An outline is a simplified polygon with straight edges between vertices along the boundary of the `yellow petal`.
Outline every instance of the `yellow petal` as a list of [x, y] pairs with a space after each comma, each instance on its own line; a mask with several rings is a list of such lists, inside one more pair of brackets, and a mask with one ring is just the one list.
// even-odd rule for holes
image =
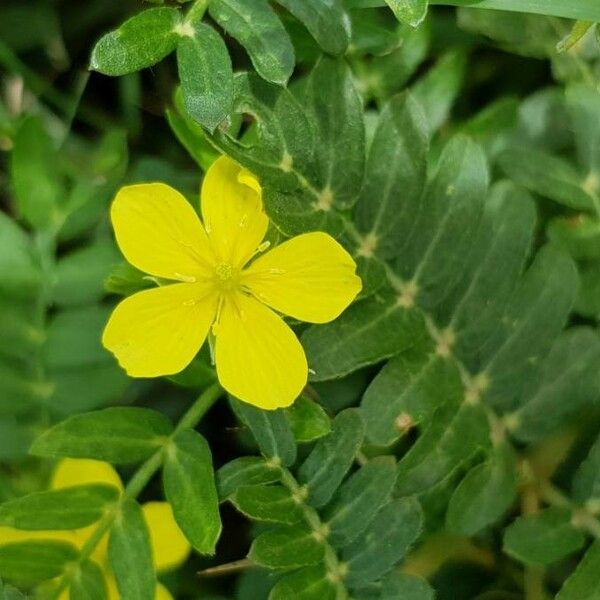
[[141, 507], [149, 530], [154, 560], [155, 568], [159, 572], [175, 569], [183, 563], [189, 555], [191, 546], [176, 524], [170, 504], [166, 502], [148, 502]]
[[226, 263], [239, 267], [246, 263], [263, 239], [268, 226], [268, 219], [263, 210], [260, 184], [254, 175], [240, 166], [227, 156], [222, 156], [210, 166], [203, 180], [201, 192], [201, 208], [203, 220], [214, 251], [220, 262]]
[[282, 319], [267, 307], [251, 297], [238, 293], [227, 298], [223, 305], [218, 325], [215, 329], [216, 339], [216, 362], [218, 378], [225, 389], [239, 399], [264, 409], [274, 409], [290, 405], [301, 392], [307, 381], [308, 369], [305, 355], [303, 349], [295, 335]]
[[362, 281], [356, 274], [356, 264], [346, 250], [330, 236], [321, 232], [312, 232], [295, 237], [283, 243], [257, 259], [242, 274], [242, 283], [247, 286], [258, 299], [266, 303], [278, 311], [303, 321], [314, 323], [324, 323], [334, 319], [347, 308], [362, 288]]
[[173, 597], [169, 591], [165, 586], [160, 583], [157, 583], [156, 591], [155, 600], [173, 600]]
[[193, 208], [180, 193], [165, 184], [153, 183], [122, 187], [111, 206], [111, 218], [118, 244], [125, 257], [132, 265], [145, 272], [159, 277], [190, 282], [204, 278], [213, 271], [213, 258], [205, 231]]
[[50, 485], [51, 489], [57, 489], [79, 485], [95, 483], [103, 483], [112, 485], [122, 491], [123, 487], [120, 477], [114, 468], [108, 463], [100, 461], [88, 459], [73, 459], [67, 458], [61, 460], [57, 465], [53, 474]]
[[133, 377], [152, 377], [177, 373], [188, 365], [203, 344], [215, 315], [217, 299], [208, 284], [194, 284], [180, 283], [138, 292], [122, 301], [113, 312], [104, 331], [102, 340], [105, 347], [114, 354], [122, 367]]

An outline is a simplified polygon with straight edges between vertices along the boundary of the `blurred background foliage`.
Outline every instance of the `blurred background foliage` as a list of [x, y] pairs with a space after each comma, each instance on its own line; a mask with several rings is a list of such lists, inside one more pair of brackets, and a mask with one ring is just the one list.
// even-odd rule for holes
[[[113, 78], [87, 70], [94, 41], [145, 7], [138, 1], [4, 0], [0, 7], [0, 321], [0, 501], [45, 488], [52, 464], [26, 455], [33, 438], [67, 416], [106, 406], [133, 404], [157, 409], [176, 421], [195, 396], [195, 390], [212, 379], [205, 355], [174, 380], [135, 381], [126, 377], [98, 341], [116, 294], [126, 294], [149, 283], [122, 263], [107, 220], [107, 207], [116, 189], [124, 183], [161, 180], [195, 197], [202, 171], [215, 152], [201, 140], [174, 93], [179, 82], [174, 55], [141, 72]], [[551, 17], [462, 8], [434, 7], [418, 29], [397, 22], [388, 8], [350, 9], [352, 35], [346, 56], [365, 106], [368, 140], [372, 139], [378, 110], [396, 93], [409, 88], [423, 107], [432, 131], [434, 156], [454, 133], [467, 133], [482, 145], [492, 166], [492, 180], [510, 178], [535, 196], [538, 214], [536, 246], [552, 241], [576, 260], [581, 282], [571, 323], [597, 326], [600, 310], [600, 48], [595, 25]], [[502, 534], [498, 528], [486, 528], [476, 539], [447, 533], [442, 526], [407, 558], [406, 572], [429, 578], [439, 599], [538, 600], [558, 590], [581, 556], [581, 544], [558, 558], [542, 591], [538, 569], [527, 567], [524, 584], [521, 567], [502, 552]], [[265, 599], [272, 583], [262, 570], [226, 573], [216, 578], [198, 578], [194, 572], [246, 556], [251, 526], [227, 505], [223, 505], [224, 532], [215, 559], [194, 557], [166, 582], [182, 598], [233, 597], [243, 600]], [[529, 460], [555, 484], [568, 486], [600, 428], [598, 403], [586, 407], [585, 419], [572, 421], [527, 451]], [[255, 447], [247, 430], [221, 402], [201, 424], [217, 467]], [[376, 371], [372, 366], [341, 379], [314, 384], [314, 392], [330, 415], [357, 404]], [[321, 51], [303, 26], [286, 11], [277, 10], [295, 46], [294, 82], [310, 71]], [[236, 70], [253, 68], [245, 52], [233, 38], [224, 36]], [[588, 471], [597, 472], [598, 451], [587, 459]], [[150, 498], [162, 495], [156, 483], [144, 493]], [[504, 539], [512, 556], [525, 552]], [[514, 533], [513, 544], [537, 532]], [[521, 513], [516, 502], [506, 522]], [[522, 496], [523, 512], [529, 511], [527, 491]]]

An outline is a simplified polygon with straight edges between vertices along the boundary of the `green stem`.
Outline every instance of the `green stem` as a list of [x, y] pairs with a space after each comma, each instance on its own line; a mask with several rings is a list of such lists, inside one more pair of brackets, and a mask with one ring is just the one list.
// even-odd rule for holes
[[[43, 78], [38, 75], [21, 61], [11, 48], [0, 39], [0, 64], [8, 71], [19, 75], [23, 80], [26, 86], [35, 94], [46, 99], [47, 103], [67, 117], [72, 117], [74, 109], [77, 105], [71, 98], [53, 87]], [[78, 115], [80, 119], [93, 127], [102, 130], [113, 123], [108, 117], [94, 110], [81, 106]]]
[[[111, 527], [120, 509], [121, 504], [126, 500], [136, 498], [162, 466], [164, 458], [164, 450], [176, 434], [182, 430], [195, 427], [214, 403], [222, 396], [223, 390], [218, 383], [214, 383], [203, 392], [181, 419], [172, 434], [166, 439], [165, 444], [143, 463], [135, 473], [126, 486], [124, 492], [115, 506], [105, 514], [92, 534], [83, 546], [74, 567], [83, 563], [91, 556], [98, 544]], [[77, 572], [77, 568], [72, 568], [64, 574], [59, 584], [50, 595], [51, 600], [57, 600], [64, 590], [68, 588], [72, 579]]]
[[302, 508], [305, 521], [324, 545], [325, 551], [324, 560], [328, 577], [336, 588], [336, 600], [348, 600], [349, 596], [343, 581], [345, 573], [345, 567], [339, 560], [335, 551], [326, 540], [328, 529], [327, 524], [323, 523], [317, 511], [313, 508], [307, 505], [303, 500], [307, 491], [300, 485], [290, 471], [284, 467], [280, 467], [282, 484], [291, 492], [293, 497], [297, 500]]
[[186, 20], [191, 21], [201, 21], [208, 7], [210, 0], [196, 0], [186, 15]]

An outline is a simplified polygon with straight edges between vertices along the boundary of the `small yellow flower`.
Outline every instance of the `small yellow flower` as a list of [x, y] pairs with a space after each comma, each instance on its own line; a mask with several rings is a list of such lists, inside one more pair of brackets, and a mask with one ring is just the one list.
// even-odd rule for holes
[[[149, 531], [155, 569], [159, 573], [176, 569], [186, 560], [191, 550], [190, 545], [175, 522], [171, 507], [167, 502], [148, 502], [141, 507]], [[122, 493], [123, 487], [120, 477], [111, 465], [104, 462], [86, 459], [63, 459], [57, 465], [50, 484], [50, 489], [59, 489], [73, 486], [100, 483], [114, 486]], [[4, 526], [0, 526], [0, 545], [31, 540], [56, 540], [68, 542], [81, 549], [97, 527], [95, 524], [78, 530], [36, 531], [26, 531]], [[108, 600], [119, 600], [120, 596], [118, 592], [116, 582], [108, 561], [108, 534], [103, 537], [90, 558], [102, 569], [105, 578]], [[155, 600], [173, 600], [168, 590], [162, 584], [157, 583]], [[69, 600], [69, 592], [65, 591], [59, 600]]]
[[111, 218], [119, 247], [131, 264], [148, 274], [177, 283], [139, 292], [121, 302], [111, 316], [103, 335], [103, 343], [117, 358], [122, 367], [133, 377], [152, 377], [177, 373], [187, 366], [201, 347], [210, 331], [214, 334], [216, 370], [219, 380], [225, 389], [240, 399], [265, 409], [289, 406], [307, 383], [308, 367], [303, 348], [293, 332], [275, 311], [311, 323], [323, 323], [335, 319], [355, 298], [362, 286], [353, 258], [330, 236], [322, 232], [311, 232], [292, 238], [259, 257], [255, 258], [268, 244], [262, 244], [269, 223], [263, 208], [260, 184], [254, 175], [227, 157], [220, 157], [207, 171], [201, 190], [202, 224], [192, 207], [181, 194], [166, 185], [158, 183], [127, 186], [118, 192], [111, 209]]

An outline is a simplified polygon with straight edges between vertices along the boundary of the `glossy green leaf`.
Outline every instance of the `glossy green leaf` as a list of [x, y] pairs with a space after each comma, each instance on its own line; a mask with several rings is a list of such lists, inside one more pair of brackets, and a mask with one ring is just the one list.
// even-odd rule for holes
[[23, 530], [68, 530], [81, 528], [96, 522], [103, 516], [105, 507], [116, 500], [120, 492], [114, 487], [102, 484], [89, 484], [42, 492], [35, 493], [0, 504], [0, 524]]
[[386, 2], [398, 20], [411, 26], [416, 27], [424, 20], [427, 13], [428, 0], [386, 0]]
[[291, 524], [295, 523], [303, 517], [301, 506], [294, 498], [289, 490], [281, 486], [275, 485], [266, 486], [262, 485], [239, 487], [230, 499], [238, 510], [250, 518], [255, 520], [278, 523]]
[[281, 472], [279, 467], [271, 464], [263, 458], [253, 457], [239, 457], [227, 463], [220, 468], [217, 473], [217, 482], [220, 500], [224, 500], [228, 498], [240, 487], [273, 483], [279, 481]]
[[96, 562], [89, 560], [81, 564], [77, 573], [73, 578], [69, 590], [69, 596], [70, 600], [105, 600], [108, 596], [108, 592], [103, 572]]
[[364, 430], [364, 425], [357, 409], [348, 409], [339, 413], [334, 420], [331, 433], [319, 440], [312, 451], [300, 467], [298, 473], [298, 479], [301, 484], [305, 485], [308, 492], [307, 502], [312, 506], [320, 507], [328, 502], [348, 471], [363, 440]]
[[247, 51], [258, 74], [266, 80], [276, 84], [282, 85], [286, 84], [293, 70], [295, 61], [294, 50], [290, 39], [283, 25], [266, 0], [212, 0], [209, 5], [210, 16], [230, 35], [238, 41]]
[[258, 565], [270, 568], [296, 568], [320, 563], [323, 559], [325, 547], [323, 541], [319, 541], [310, 529], [303, 526], [283, 526], [269, 530], [255, 538], [248, 554], [248, 558]]
[[232, 109], [233, 91], [233, 78], [231, 62], [226, 46], [219, 34], [211, 27], [201, 22], [184, 22], [185, 32], [177, 44], [177, 61], [183, 101], [188, 114], [196, 121], [211, 131], [227, 118]]
[[115, 30], [102, 37], [95, 45], [90, 61], [90, 69], [95, 70], [107, 75], [116, 76], [134, 72], [153, 65], [158, 62], [174, 50], [180, 37], [178, 29], [182, 27], [180, 13], [177, 9], [168, 7], [149, 8], [132, 17]]
[[0, 577], [21, 584], [34, 584], [60, 576], [69, 563], [77, 558], [78, 552], [74, 546], [66, 542], [51, 540], [29, 540], [31, 541], [16, 542], [0, 546]]
[[471, 536], [500, 519], [514, 501], [517, 493], [518, 476], [516, 460], [512, 448], [506, 444], [502, 444], [494, 448], [487, 461], [473, 468], [469, 472], [454, 491], [450, 500], [446, 517], [447, 530], [458, 534]]
[[286, 410], [286, 416], [297, 442], [310, 442], [320, 438], [328, 434], [331, 430], [331, 422], [329, 417], [322, 407], [317, 403], [306, 396], [302, 395], [295, 401], [293, 405]]
[[108, 547], [108, 558], [115, 577], [120, 596], [134, 600], [147, 600], [154, 597], [156, 584], [156, 576], [154, 570], [150, 538], [146, 523], [140, 506], [133, 500], [127, 499], [121, 504], [120, 509], [111, 528]]
[[334, 55], [343, 54], [348, 45], [350, 37], [349, 19], [344, 10], [343, 3], [339, 0], [275, 0], [302, 22], [324, 51]]
[[520, 517], [505, 530], [504, 537], [504, 551], [515, 558], [528, 565], [549, 565], [579, 550], [585, 543], [585, 535], [571, 524], [571, 512], [566, 509], [552, 507], [533, 515]]
[[396, 600], [401, 597], [404, 600], [434, 600], [436, 595], [434, 590], [425, 580], [415, 576], [405, 574], [398, 571], [393, 571], [379, 582], [373, 583], [369, 587], [361, 589], [354, 593], [355, 600]]
[[296, 460], [296, 444], [292, 430], [283, 409], [271, 411], [258, 408], [246, 403], [232, 398], [231, 403], [236, 413], [240, 418], [250, 429], [264, 457], [279, 459], [284, 466], [291, 466]]
[[73, 416], [49, 429], [35, 440], [31, 450], [34, 455], [48, 457], [66, 456], [76, 458], [92, 458], [118, 464], [128, 464], [143, 461], [163, 446], [172, 429], [171, 423], [161, 414], [146, 408], [117, 407]]
[[353, 587], [362, 587], [369, 583], [378, 579], [387, 572], [405, 555], [421, 533], [423, 516], [419, 503], [413, 498], [395, 500], [384, 506], [363, 534], [343, 550], [342, 557], [348, 568], [346, 582]]
[[213, 554], [221, 531], [221, 522], [218, 507], [218, 499], [210, 449], [205, 439], [194, 430], [183, 430], [174, 437], [167, 449], [163, 472], [163, 482], [166, 496], [172, 507], [175, 519], [183, 533], [197, 551], [206, 554]]
[[340, 486], [332, 501], [326, 508], [324, 512], [324, 519], [329, 528], [330, 532], [328, 539], [334, 547], [341, 548], [350, 543], [367, 528], [381, 507], [388, 501], [395, 483], [396, 465], [393, 457], [384, 456], [375, 458], [359, 469]]
[[558, 217], [550, 220], [547, 227], [546, 233], [551, 242], [562, 249], [575, 259], [600, 259], [600, 221], [594, 216], [583, 214], [576, 215], [578, 216]]

